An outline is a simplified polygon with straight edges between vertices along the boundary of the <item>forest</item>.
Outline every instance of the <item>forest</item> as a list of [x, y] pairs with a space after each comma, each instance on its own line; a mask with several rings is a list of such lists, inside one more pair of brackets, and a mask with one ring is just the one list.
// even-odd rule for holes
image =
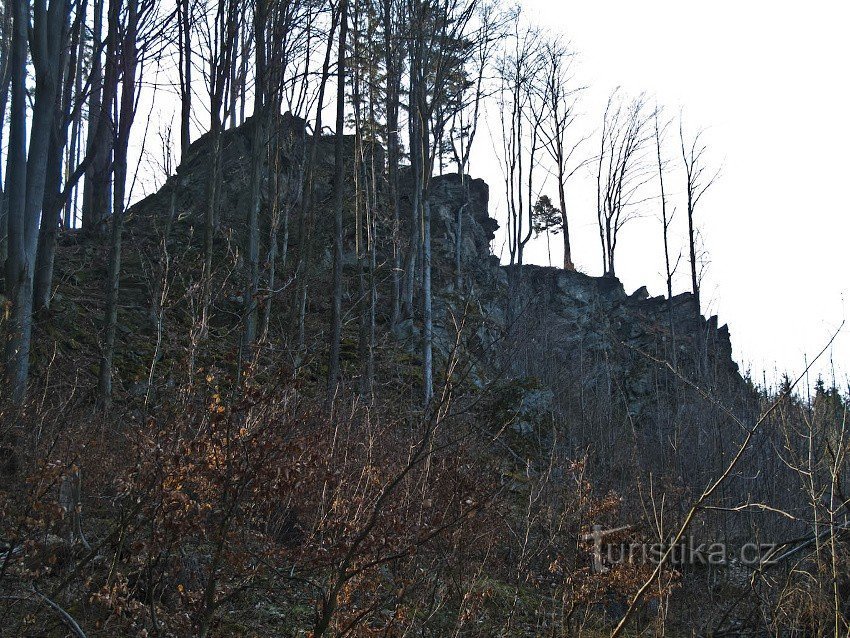
[[[831, 344], [772, 388], [733, 361], [732, 337], [701, 294], [708, 260], [701, 229], [706, 197], [722, 174], [704, 131], [647, 93], [613, 89], [600, 113], [588, 108], [571, 42], [515, 6], [487, 0], [0, 0], [0, 332], [4, 343], [0, 411], [0, 636], [266, 636], [343, 637], [850, 636], [850, 434], [845, 430], [850, 389], [807, 374]], [[664, 295], [626, 291], [618, 276], [630, 267], [618, 250], [635, 226], [652, 228], [663, 252], [645, 255], [663, 275]], [[570, 233], [580, 223], [598, 229], [599, 275], [577, 270]], [[593, 186], [593, 205], [573, 196], [580, 179]], [[533, 264], [532, 247], [546, 245], [550, 265]]]

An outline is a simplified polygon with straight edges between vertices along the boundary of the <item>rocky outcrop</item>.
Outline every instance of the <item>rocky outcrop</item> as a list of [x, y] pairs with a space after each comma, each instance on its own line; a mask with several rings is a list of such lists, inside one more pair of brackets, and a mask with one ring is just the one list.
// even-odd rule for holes
[[[617, 278], [594, 277], [578, 272], [532, 265], [502, 266], [489, 248], [499, 224], [488, 216], [488, 187], [483, 181], [451, 175], [433, 178], [430, 197], [432, 211], [436, 211], [433, 229], [437, 319], [456, 316], [460, 302], [472, 300], [479, 310], [477, 328], [469, 347], [487, 360], [477, 370], [504, 377], [536, 378], [556, 394], [556, 405], [567, 381], [578, 379], [584, 388], [602, 385], [616, 386], [630, 418], [638, 422], [654, 422], [659, 402], [670, 403], [671, 398], [659, 395], [659, 375], [671, 373], [664, 363], [674, 364], [682, 375], [726, 396], [738, 396], [748, 392], [733, 360], [728, 326], [718, 326], [717, 317], [704, 318], [696, 309], [692, 295], [686, 292], [669, 300], [664, 297], [650, 297], [645, 286], [628, 295]], [[464, 290], [454, 290], [456, 212], [465, 204], [461, 236], [461, 262], [464, 273]], [[448, 322], [436, 328], [437, 350], [446, 354], [454, 344], [455, 335]]]
[[[489, 216], [489, 187], [483, 180], [455, 174], [432, 177], [428, 188], [432, 214], [432, 275], [434, 298], [434, 343], [437, 359], [445, 361], [456, 345], [458, 318], [466, 316], [463, 344], [471, 365], [471, 379], [482, 386], [498, 379], [535, 379], [554, 394], [553, 408], [564, 407], [570, 386], [577, 392], [606, 387], [636, 423], [654, 421], [660, 403], [673, 401], [659, 392], [665, 362], [674, 363], [679, 371], [710, 389], [739, 395], [747, 390], [734, 362], [728, 328], [700, 315], [689, 293], [672, 298], [650, 297], [645, 286], [628, 295], [619, 280], [534, 265], [502, 266], [490, 249], [499, 223]], [[264, 210], [270, 209], [273, 192], [288, 209], [290, 242], [297, 237], [299, 174], [303, 168], [307, 140], [304, 121], [287, 114], [274, 119], [268, 143], [270, 151], [262, 190]], [[236, 247], [243, 241], [253, 120], [249, 119], [244, 126], [224, 132], [221, 141], [221, 237], [232, 235]], [[189, 242], [199, 242], [210, 176], [210, 144], [206, 135], [193, 144], [175, 178], [180, 187], [176, 231], [184, 230]], [[326, 211], [332, 191], [333, 138], [323, 137], [318, 150], [314, 198], [318, 280], [328, 276], [331, 267], [330, 232]], [[421, 351], [419, 321], [415, 317], [395, 327], [396, 335], [412, 354]], [[384, 216], [378, 219], [378, 263], [392, 264], [391, 221]], [[412, 187], [409, 172], [403, 168], [400, 174], [402, 238], [409, 223]], [[134, 207], [135, 211], [162, 211], [168, 203], [167, 187]], [[343, 139], [350, 148], [346, 169], [348, 194], [354, 193], [354, 139], [348, 135]], [[347, 254], [353, 254], [353, 212], [347, 210], [345, 227], [349, 229]], [[456, 247], [460, 242], [461, 289], [456, 286]], [[375, 145], [375, 166], [383, 166], [384, 152]], [[318, 299], [313, 310], [324, 312], [323, 300]], [[353, 285], [347, 294], [348, 304], [354, 299]], [[349, 258], [346, 263], [350, 275], [355, 264]], [[378, 295], [387, 299], [390, 290], [383, 288]], [[386, 190], [378, 181], [379, 201]], [[261, 237], [268, 237], [268, 228], [262, 228]], [[388, 316], [379, 308], [379, 321]], [[270, 215], [260, 215], [267, 225]], [[462, 215], [459, 235], [457, 216]], [[354, 197], [346, 197], [349, 209]], [[127, 225], [132, 236], [135, 224]]]
[[726, 326], [718, 327], [716, 317], [704, 318], [697, 312], [692, 295], [686, 293], [675, 297], [670, 301], [663, 297], [649, 298], [644, 287], [629, 296], [616, 278], [592, 277], [581, 273], [535, 266], [507, 267], [512, 285], [511, 296], [516, 325], [515, 337], [530, 340], [540, 347], [531, 347], [532, 355], [519, 360], [521, 371], [557, 384], [564, 374], [580, 375], [585, 386], [610, 382], [611, 377], [618, 383], [630, 417], [639, 420], [652, 420], [651, 409], [659, 400], [659, 373], [665, 369], [664, 362], [674, 363], [683, 376], [701, 379], [707, 388], [738, 391], [743, 389], [743, 381], [733, 360], [729, 332]]

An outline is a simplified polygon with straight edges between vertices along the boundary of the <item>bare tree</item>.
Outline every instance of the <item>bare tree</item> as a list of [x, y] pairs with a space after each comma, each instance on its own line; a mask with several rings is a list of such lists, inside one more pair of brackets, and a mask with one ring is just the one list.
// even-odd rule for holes
[[[121, 0], [110, 0], [108, 11], [108, 39], [115, 42], [112, 59], [108, 64], [117, 66], [119, 56], [122, 79], [119, 120], [116, 124], [117, 133], [114, 144], [115, 151], [114, 164], [114, 197], [111, 241], [110, 246], [109, 272], [106, 284], [106, 307], [104, 321], [105, 337], [102, 346], [98, 380], [98, 396], [105, 404], [111, 400], [112, 388], [112, 370], [117, 322], [117, 302], [121, 257], [121, 234], [123, 229], [127, 167], [127, 147], [132, 120], [135, 116], [136, 48], [136, 39], [138, 28], [138, 0], [128, 0], [128, 10], [124, 36], [117, 47], [120, 34], [120, 16]], [[118, 76], [107, 72], [108, 81], [114, 81], [115, 87], [109, 89], [117, 95]]]
[[387, 153], [387, 173], [389, 204], [392, 212], [392, 237], [393, 257], [391, 302], [392, 306], [391, 325], [396, 327], [401, 317], [402, 289], [401, 285], [402, 265], [402, 256], [399, 195], [400, 136], [399, 125], [401, 85], [404, 58], [401, 34], [405, 27], [404, 19], [405, 13], [399, 0], [382, 0], [380, 5], [383, 28], [382, 41], [384, 49], [384, 59], [386, 83], [386, 123]]
[[354, 210], [355, 253], [357, 265], [359, 312], [358, 351], [360, 363], [359, 392], [366, 400], [371, 400], [374, 382], [374, 360], [377, 305], [377, 282], [376, 278], [377, 256], [378, 177], [383, 169], [379, 164], [380, 157], [376, 150], [381, 127], [378, 118], [378, 108], [381, 72], [378, 62], [385, 58], [385, 48], [378, 36], [378, 20], [370, 2], [366, 0], [354, 3], [351, 22], [351, 48], [348, 67], [350, 76], [354, 131], [354, 183], [355, 187]]
[[181, 107], [180, 128], [181, 154], [185, 159], [191, 140], [192, 84], [192, 32], [193, 12], [195, 4], [194, 0], [177, 0], [178, 51], [178, 75], [180, 90]]
[[64, 78], [57, 97], [49, 147], [44, 198], [40, 225], [34, 285], [34, 311], [39, 314], [49, 308], [52, 291], [53, 273], [57, 240], [62, 211], [86, 164], [77, 165], [74, 171], [70, 172], [70, 161], [65, 173], [65, 183], [63, 188], [63, 158], [68, 136], [68, 127], [72, 120], [77, 120], [82, 104], [82, 88], [79, 84], [78, 72], [80, 68], [77, 56], [82, 54], [82, 38], [87, 2], [83, 1], [80, 6], [70, 33], [71, 39], [68, 47], [64, 48], [61, 57]]
[[333, 279], [331, 311], [331, 333], [327, 388], [329, 401], [333, 399], [337, 389], [340, 371], [339, 366], [342, 326], [343, 211], [344, 183], [344, 136], [346, 61], [346, 46], [348, 29], [347, 0], [341, 0], [338, 9], [340, 15], [339, 20], [340, 27], [339, 31], [337, 69], [336, 124], [334, 158], [334, 200], [333, 204], [334, 216]]
[[667, 126], [659, 126], [660, 109], [656, 106], [654, 117], [654, 126], [656, 154], [660, 192], [661, 211], [666, 283], [667, 290], [669, 326], [671, 343], [671, 361], [673, 368], [677, 368], [677, 354], [675, 328], [672, 286], [673, 275], [675, 270], [675, 265], [671, 264], [669, 231], [675, 214], [675, 209], [668, 214], [667, 201], [667, 195], [665, 191], [664, 173], [666, 168], [666, 163], [663, 159], [662, 152], [663, 139]]
[[511, 39], [513, 47], [504, 53], [499, 63], [499, 73], [500, 91], [498, 99], [501, 131], [501, 154], [500, 161], [504, 179], [507, 208], [507, 223], [508, 245], [511, 265], [523, 263], [523, 251], [533, 235], [532, 210], [535, 189], [534, 172], [540, 161], [539, 153], [542, 149], [543, 99], [536, 83], [544, 71], [545, 60], [540, 42], [540, 33], [535, 29], [527, 28], [521, 32], [518, 26]]
[[452, 153], [465, 195], [466, 201], [459, 206], [455, 213], [455, 289], [460, 291], [463, 283], [463, 276], [461, 263], [463, 236], [463, 219], [469, 196], [466, 175], [469, 166], [470, 154], [478, 129], [481, 112], [482, 100], [488, 97], [487, 90], [484, 84], [485, 76], [492, 63], [491, 58], [497, 45], [504, 36], [504, 24], [517, 17], [515, 11], [500, 12], [494, 3], [478, 3], [475, 14], [475, 28], [470, 35], [471, 49], [468, 64], [471, 69], [458, 85], [459, 94], [455, 101], [449, 132]]
[[[83, 164], [88, 165], [88, 158], [82, 159], [82, 148], [84, 113], [83, 104], [91, 87], [90, 83], [87, 78], [84, 89], [83, 79], [86, 63], [88, 46], [86, 12], [81, 9], [78, 19], [80, 32], [77, 39], [76, 68], [73, 74], [75, 79], [73, 93], [75, 105], [71, 117], [71, 125], [70, 143], [67, 149], [67, 157], [65, 161], [66, 188], [73, 183], [71, 190], [64, 204], [64, 228], [69, 229], [74, 228], [77, 224], [79, 189], [76, 183], [79, 178], [72, 180], [73, 175], [81, 169]], [[87, 10], [89, 2], [86, 0], [80, 4]]]
[[[14, 5], [11, 62], [11, 81], [12, 105], [7, 172], [10, 184], [7, 217], [9, 244], [6, 265], [6, 292], [11, 304], [6, 343], [6, 375], [8, 392], [14, 402], [21, 403], [25, 397], [28, 376], [32, 326], [34, 268], [36, 261], [39, 223], [43, 201], [50, 138], [61, 74], [62, 49], [66, 46], [70, 12], [69, 0], [39, 0], [33, 6], [26, 0], [15, 0]], [[36, 82], [29, 147], [26, 151], [26, 68], [28, 35]]]
[[208, 70], [207, 81], [210, 99], [210, 134], [212, 138], [212, 165], [211, 176], [207, 188], [207, 203], [204, 227], [204, 261], [202, 277], [202, 302], [200, 334], [206, 336], [208, 327], [210, 306], [212, 299], [212, 282], [213, 240], [218, 223], [220, 202], [220, 188], [221, 136], [227, 112], [222, 110], [227, 103], [227, 92], [230, 87], [231, 69], [235, 62], [236, 48], [236, 38], [241, 17], [240, 4], [237, 0], [217, 0], [211, 27], [204, 33], [206, 38], [205, 47], [208, 54], [207, 62]]
[[652, 174], [646, 153], [648, 143], [651, 139], [650, 125], [653, 115], [647, 107], [646, 98], [642, 95], [626, 101], [617, 88], [609, 98], [604, 114], [597, 169], [597, 215], [602, 252], [604, 277], [615, 277], [615, 253], [619, 232], [625, 224], [637, 214], [636, 208], [647, 200], [642, 191]]
[[680, 116], [679, 132], [681, 151], [686, 180], [686, 187], [689, 251], [692, 288], [697, 314], [701, 312], [700, 293], [700, 286], [696, 247], [696, 233], [694, 219], [697, 206], [704, 194], [714, 183], [719, 175], [719, 169], [712, 174], [704, 163], [704, 156], [707, 149], [706, 145], [702, 143], [703, 130], [698, 131], [693, 137], [690, 143], [686, 142], [683, 120]]
[[410, 21], [409, 64], [409, 136], [410, 168], [414, 183], [409, 225], [408, 251], [404, 263], [404, 278], [402, 291], [404, 316], [412, 319], [414, 311], [414, 289], [416, 281], [416, 270], [417, 258], [420, 250], [421, 202], [423, 196], [424, 174], [431, 171], [425, 165], [427, 158], [428, 135], [426, 131], [427, 123], [423, 113], [427, 96], [425, 82], [425, 34], [430, 30], [425, 26], [429, 5], [409, 1], [407, 9]]
[[[0, 148], [2, 148], [7, 109], [9, 101], [9, 91], [12, 74], [11, 57], [11, 47], [13, 31], [13, 24], [12, 17], [13, 11], [11, 3], [5, 3], [0, 10]], [[7, 252], [7, 238], [6, 193], [8, 186], [3, 184], [2, 165], [0, 165], [0, 264], [5, 263]]]
[[[105, 43], [107, 61], [115, 57], [115, 43], [111, 40], [103, 41], [103, 16], [105, 4], [104, 0], [94, 0], [93, 8], [92, 47], [92, 56], [89, 77], [90, 90], [86, 140], [86, 155], [91, 158], [85, 174], [81, 220], [83, 232], [89, 235], [101, 233], [101, 223], [108, 213], [108, 176], [110, 156], [111, 124], [113, 95], [111, 89], [105, 92], [104, 88], [105, 82], [102, 56]], [[110, 118], [107, 123], [101, 124], [102, 117]], [[110, 80], [110, 85], [115, 83]]]
[[264, 161], [267, 156], [268, 132], [271, 114], [269, 100], [266, 37], [269, 17], [270, 3], [256, 2], [254, 6], [253, 32], [254, 36], [255, 72], [249, 188], [250, 192], [247, 220], [247, 242], [246, 251], [248, 266], [248, 280], [243, 301], [245, 308], [243, 347], [248, 349], [256, 339], [258, 319], [258, 298], [260, 274], [260, 236], [259, 221]]
[[295, 297], [291, 315], [296, 333], [296, 346], [299, 353], [304, 349], [306, 343], [305, 334], [305, 317], [310, 271], [312, 264], [312, 231], [314, 220], [313, 204], [315, 168], [318, 149], [321, 140], [325, 90], [330, 72], [330, 62], [334, 44], [334, 39], [340, 16], [339, 6], [331, 4], [330, 9], [331, 14], [323, 62], [320, 73], [319, 87], [315, 103], [316, 113], [312, 136], [309, 142], [298, 217], [298, 259], [295, 271], [296, 286]]
[[413, 178], [413, 205], [411, 211], [411, 232], [406, 268], [404, 299], [407, 315], [412, 317], [416, 256], [422, 250], [423, 318], [423, 386], [424, 402], [427, 406], [433, 397], [433, 324], [431, 277], [431, 214], [428, 196], [430, 179], [439, 144], [432, 144], [432, 130], [436, 141], [442, 139], [442, 132], [451, 118], [453, 111], [443, 108], [451, 98], [451, 88], [458, 74], [463, 74], [463, 52], [466, 45], [466, 33], [475, 8], [475, 0], [465, 3], [454, 0], [445, 0], [439, 3], [426, 3], [412, 2], [409, 10], [410, 22], [410, 115], [411, 135], [410, 139], [411, 167]]
[[566, 196], [566, 184], [575, 173], [586, 165], [587, 160], [575, 162], [573, 158], [580, 147], [589, 137], [571, 137], [577, 117], [576, 106], [577, 96], [585, 87], [572, 87], [574, 82], [571, 67], [575, 55], [560, 39], [556, 38], [546, 42], [543, 54], [545, 59], [546, 70], [543, 90], [545, 114], [543, 120], [542, 133], [544, 140], [544, 148], [554, 163], [561, 217], [560, 231], [563, 239], [563, 269], [568, 270], [575, 270], [572, 258]]
[[[287, 266], [290, 213], [303, 186], [303, 132], [299, 130], [291, 110], [299, 111], [308, 93], [309, 76], [308, 72], [312, 47], [312, 3], [295, 0], [283, 0], [272, 3], [267, 21], [268, 34], [264, 39], [267, 50], [264, 56], [268, 68], [264, 88], [268, 95], [265, 102], [268, 115], [275, 114], [274, 125], [267, 130], [273, 167], [270, 200], [270, 218], [266, 262], [268, 266], [262, 325], [262, 339], [266, 341], [271, 320], [278, 264], [283, 269]], [[290, 117], [278, 118], [285, 98], [290, 108]], [[284, 168], [284, 155], [294, 159]], [[298, 64], [303, 60], [305, 72], [299, 73]]]
[[[111, 401], [116, 331], [118, 322], [118, 299], [122, 252], [122, 240], [125, 212], [128, 203], [126, 194], [130, 135], [137, 111], [139, 83], [146, 55], [154, 44], [159, 42], [161, 31], [165, 25], [158, 12], [158, 0], [110, 0], [108, 17], [110, 37], [115, 37], [119, 41], [117, 61], [120, 69], [120, 94], [119, 107], [114, 136], [114, 164], [113, 209], [108, 277], [106, 283], [106, 306], [104, 314], [104, 333], [98, 379], [98, 394], [101, 401], [107, 404]], [[122, 20], [121, 13], [122, 5], [126, 10]]]

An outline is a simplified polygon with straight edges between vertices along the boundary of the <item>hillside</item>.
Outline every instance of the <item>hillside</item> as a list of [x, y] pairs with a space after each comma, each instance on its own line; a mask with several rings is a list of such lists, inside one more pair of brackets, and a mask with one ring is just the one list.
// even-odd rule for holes
[[[15, 595], [30, 581], [101, 635], [408, 635], [531, 636], [611, 629], [636, 588], [651, 572], [648, 564], [618, 564], [602, 572], [594, 568], [593, 545], [581, 540], [592, 524], [620, 528], [629, 542], [654, 540], [649, 506], [677, 523], [705, 482], [725, 468], [726, 456], [706, 452], [739, 437], [739, 422], [753, 417], [759, 400], [732, 360], [729, 329], [699, 315], [689, 293], [668, 299], [626, 293], [618, 279], [529, 265], [503, 267], [489, 249], [498, 223], [489, 216], [489, 187], [481, 180], [447, 174], [430, 180], [436, 403], [421, 408], [421, 310], [392, 326], [389, 302], [393, 249], [387, 216], [376, 219], [375, 269], [369, 273], [355, 254], [356, 163], [347, 159], [342, 359], [344, 381], [331, 402], [325, 396], [330, 308], [327, 295], [308, 295], [303, 349], [298, 346], [296, 279], [300, 198], [290, 185], [305, 164], [305, 123], [287, 115], [277, 120], [262, 184], [263, 281], [261, 316], [270, 315], [256, 346], [244, 347], [240, 333], [245, 311], [245, 220], [253, 121], [224, 133], [221, 148], [221, 207], [215, 236], [211, 311], [206, 334], [199, 329], [205, 205], [211, 180], [209, 139], [200, 138], [162, 189], [130, 208], [126, 222], [114, 407], [106, 413], [94, 403], [106, 248], [70, 232], [62, 236], [56, 262], [57, 286], [49, 314], [38, 323], [34, 383], [44, 391], [12, 432], [25, 451], [4, 492], [5, 537], [4, 595]], [[727, 624], [719, 604], [697, 620], [689, 613], [694, 588], [710, 573], [680, 566], [662, 576], [635, 616], [645, 631], [657, 626], [661, 606], [671, 636]], [[317, 249], [306, 275], [311, 291], [330, 288], [333, 262], [328, 207], [332, 194], [333, 142], [323, 137], [316, 159], [313, 238]], [[365, 296], [373, 280], [377, 295], [372, 388], [364, 386]], [[749, 533], [745, 523], [708, 518], [699, 524], [700, 535], [740, 543]], [[724, 566], [710, 578], [723, 578], [725, 601], [747, 590]], [[730, 493], [760, 494], [745, 478], [753, 458], [729, 482]], [[457, 288], [456, 212], [462, 209], [461, 288]], [[408, 219], [411, 193], [402, 176], [402, 219]], [[665, 491], [664, 505], [648, 497], [657, 488]], [[287, 220], [273, 227], [276, 206]]]

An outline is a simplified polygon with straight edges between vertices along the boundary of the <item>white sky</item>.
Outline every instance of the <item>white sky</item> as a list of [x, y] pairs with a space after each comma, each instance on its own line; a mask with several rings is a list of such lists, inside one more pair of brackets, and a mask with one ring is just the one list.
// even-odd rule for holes
[[[850, 205], [842, 194], [850, 163], [850, 108], [846, 66], [850, 59], [850, 3], [820, 0], [805, 3], [719, 0], [708, 5], [678, 0], [597, 0], [582, 3], [524, 0], [525, 15], [533, 22], [566, 35], [579, 55], [576, 80], [590, 87], [581, 104], [587, 130], [598, 127], [607, 94], [617, 85], [634, 94], [646, 91], [674, 117], [683, 108], [688, 129], [705, 128], [709, 163], [722, 169], [721, 177], [701, 202], [698, 216], [710, 261], [702, 292], [708, 310], [730, 326], [736, 360], [760, 382], [764, 371], [769, 385], [784, 371], [799, 373], [845, 318], [850, 264], [846, 244], [850, 227]], [[650, 205], [645, 216], [624, 227], [618, 247], [617, 272], [629, 293], [644, 284], [654, 296], [665, 292], [659, 214]], [[569, 188], [574, 259], [579, 269], [593, 275], [602, 274], [595, 217], [595, 187], [589, 173], [579, 175]], [[491, 187], [491, 209], [501, 218], [504, 211], [500, 172], [489, 139], [474, 152], [471, 173], [486, 179]], [[850, 343], [849, 325], [810, 375], [812, 383], [819, 372], [831, 380], [831, 353], [839, 384], [846, 389]], [[545, 241], [539, 239], [525, 261], [548, 264]], [[687, 265], [683, 260], [674, 293], [688, 288]], [[560, 238], [552, 238], [553, 264], [561, 262]], [[681, 192], [680, 184], [666, 184], [675, 199]], [[676, 221], [686, 222], [681, 205]], [[668, 159], [678, 160], [671, 145]]]

